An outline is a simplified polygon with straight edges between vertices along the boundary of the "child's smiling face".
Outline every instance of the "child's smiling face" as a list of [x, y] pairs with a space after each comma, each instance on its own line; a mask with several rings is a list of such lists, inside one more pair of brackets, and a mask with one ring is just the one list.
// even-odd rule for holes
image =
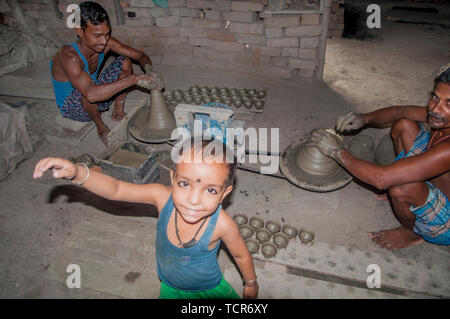
[[172, 198], [175, 206], [186, 223], [194, 224], [212, 214], [223, 200], [232, 190], [232, 186], [227, 184], [229, 169], [226, 163], [219, 163], [215, 162], [209, 163], [204, 162], [198, 163], [180, 162], [173, 173], [171, 170], [171, 176], [173, 188]]

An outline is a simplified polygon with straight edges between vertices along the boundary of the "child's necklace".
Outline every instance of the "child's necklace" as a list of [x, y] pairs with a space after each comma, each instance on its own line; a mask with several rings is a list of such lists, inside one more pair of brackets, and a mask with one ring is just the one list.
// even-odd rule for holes
[[200, 226], [197, 231], [193, 238], [188, 242], [184, 243], [182, 242], [179, 236], [179, 233], [177, 225], [177, 219], [178, 211], [175, 207], [175, 227], [176, 233], [180, 246], [184, 248], [189, 248], [194, 246], [198, 243], [197, 242], [195, 239], [198, 234], [205, 223], [207, 218], [205, 218]]

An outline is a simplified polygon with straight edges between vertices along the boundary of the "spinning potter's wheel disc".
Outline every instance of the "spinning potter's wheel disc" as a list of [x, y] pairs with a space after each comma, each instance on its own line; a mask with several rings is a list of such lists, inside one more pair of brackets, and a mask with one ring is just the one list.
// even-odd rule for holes
[[306, 142], [299, 141], [287, 147], [281, 156], [280, 165], [280, 169], [284, 176], [292, 183], [301, 188], [312, 191], [319, 192], [324, 192], [336, 190], [345, 186], [352, 180], [352, 176], [349, 174], [340, 166], [333, 172], [327, 175], [313, 175], [306, 172], [296, 165], [296, 155], [299, 150]]
[[128, 126], [129, 131], [132, 136], [137, 140], [146, 143], [163, 143], [171, 140], [171, 135], [176, 126], [165, 128], [167, 129], [150, 129], [147, 124], [147, 119], [149, 115], [150, 109], [149, 107], [142, 107], [130, 120]]

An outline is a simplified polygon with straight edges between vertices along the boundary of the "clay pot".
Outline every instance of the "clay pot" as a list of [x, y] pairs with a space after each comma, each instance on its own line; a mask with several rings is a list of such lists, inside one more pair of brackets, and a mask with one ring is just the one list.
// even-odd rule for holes
[[260, 246], [259, 242], [251, 238], [245, 240], [246, 245], [251, 255], [257, 253], [259, 250]]
[[178, 96], [182, 96], [183, 94], [184, 93], [180, 90], [178, 89], [173, 92], [175, 97]]
[[202, 97], [202, 101], [205, 103], [211, 103], [212, 101], [212, 100], [209, 95], [203, 95]]
[[233, 104], [236, 108], [240, 108], [242, 105], [242, 100], [238, 99], [234, 100], [233, 99]]
[[205, 86], [203, 86], [200, 88], [200, 92], [203, 96], [203, 94], [207, 94], [209, 93], [209, 89]]
[[190, 104], [194, 101], [193, 100], [192, 96], [189, 95], [184, 97], [184, 101], [189, 104]]
[[245, 108], [249, 109], [253, 106], [253, 102], [250, 100], [245, 100], [243, 104]]
[[263, 100], [256, 100], [254, 103], [256, 109], [261, 110], [259, 109], [263, 109], [264, 105], [265, 104]]
[[294, 238], [298, 233], [298, 229], [295, 227], [287, 224], [283, 226], [282, 231], [282, 232], [290, 238]]
[[193, 102], [198, 105], [202, 103], [202, 98], [199, 94], [197, 97], [196, 95], [193, 99]]
[[228, 99], [223, 99], [222, 102], [224, 104], [230, 106], [232, 105], [232, 103], [231, 99], [227, 98]]
[[260, 98], [265, 98], [266, 96], [266, 91], [264, 90], [258, 90], [257, 92], [257, 96]]
[[262, 254], [267, 258], [271, 258], [277, 255], [277, 249], [275, 245], [271, 243], [266, 243], [262, 245], [261, 250]]
[[183, 101], [183, 96], [181, 95], [176, 95], [175, 97], [175, 101], [179, 103]]
[[238, 95], [238, 90], [235, 88], [233, 88], [229, 90], [230, 94], [233, 95]]
[[289, 242], [289, 237], [282, 233], [277, 233], [273, 235], [273, 242], [276, 246], [277, 248], [281, 249], [286, 248]]
[[241, 235], [244, 239], [252, 237], [254, 233], [254, 230], [250, 227], [247, 225], [241, 225], [240, 224], [239, 229]]
[[174, 99], [174, 97], [172, 93], [169, 93], [168, 95], [167, 93], [165, 97], [167, 102], [172, 102]]
[[217, 93], [219, 92], [217, 91], [219, 91], [217, 87], [212, 87], [210, 90], [210, 91], [212, 94]]
[[252, 216], [249, 221], [249, 225], [255, 229], [258, 229], [264, 227], [264, 220], [258, 217]]
[[269, 230], [272, 233], [277, 233], [281, 231], [281, 225], [278, 223], [274, 221], [267, 221], [266, 224], [265, 228]]
[[239, 215], [234, 215], [233, 218], [235, 222], [239, 225], [247, 224], [248, 220], [248, 217], [244, 215], [238, 214]]
[[247, 94], [247, 90], [245, 89], [239, 89], [238, 91], [240, 95]]
[[302, 229], [299, 234], [299, 237], [302, 243], [307, 244], [311, 243], [314, 239], [315, 238], [315, 234], [311, 232], [306, 231]]
[[339, 167], [335, 160], [324, 155], [314, 146], [307, 144], [305, 144], [298, 150], [295, 159], [296, 165], [304, 171], [310, 174], [322, 176], [334, 174]]
[[221, 103], [222, 101], [223, 100], [219, 98], [215, 98], [211, 100], [216, 103]]
[[271, 237], [271, 232], [263, 228], [261, 228], [256, 231], [256, 239], [261, 243], [269, 241]]
[[249, 89], [248, 92], [248, 94], [252, 96], [256, 94], [258, 92], [254, 89]]

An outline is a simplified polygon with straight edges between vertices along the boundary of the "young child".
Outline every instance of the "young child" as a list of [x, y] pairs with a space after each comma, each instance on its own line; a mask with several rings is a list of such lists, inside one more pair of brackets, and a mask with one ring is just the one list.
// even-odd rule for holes
[[[159, 214], [157, 226], [156, 251], [157, 271], [161, 280], [160, 297], [164, 299], [227, 298], [239, 298], [235, 290], [223, 277], [217, 259], [217, 252], [221, 241], [224, 242], [234, 259], [244, 279], [244, 298], [257, 298], [258, 288], [253, 261], [235, 222], [222, 208], [221, 203], [232, 190], [236, 162], [229, 163], [225, 160], [227, 148], [221, 141], [201, 141], [201, 148], [191, 147], [186, 151], [185, 145], [181, 148], [175, 169], [170, 171], [171, 187], [155, 183], [141, 185], [120, 181], [97, 171], [91, 170], [85, 164], [74, 164], [62, 158], [43, 158], [35, 166], [33, 178], [41, 178], [44, 172], [51, 169], [54, 177], [68, 179], [94, 193], [105, 198], [112, 200], [151, 204], [157, 207]], [[221, 152], [206, 152], [214, 143], [220, 143]]]

